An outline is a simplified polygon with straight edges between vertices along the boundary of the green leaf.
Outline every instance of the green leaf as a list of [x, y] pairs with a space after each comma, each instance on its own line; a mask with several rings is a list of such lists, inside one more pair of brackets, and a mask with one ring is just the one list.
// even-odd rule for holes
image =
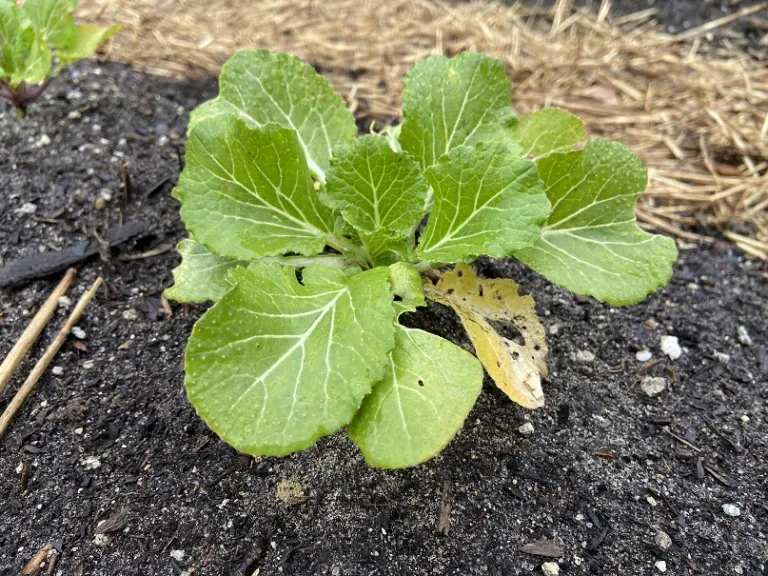
[[84, 59], [95, 53], [98, 48], [120, 30], [121, 26], [117, 25], [109, 28], [105, 28], [91, 24], [86, 24], [77, 27], [75, 36], [71, 44], [66, 47], [57, 51], [57, 56], [60, 62], [60, 68], [75, 61]]
[[273, 124], [258, 128], [239, 116], [226, 116], [198, 121], [191, 130], [186, 147], [186, 164], [174, 194], [182, 201], [181, 217], [195, 239], [220, 255], [233, 259], [248, 260], [288, 253], [310, 255], [322, 252], [334, 229], [334, 218], [329, 209], [320, 203], [296, 132]]
[[486, 146], [481, 143], [475, 148], [463, 146], [454, 149], [440, 160], [436, 166], [427, 169], [426, 176], [434, 190], [434, 206], [420, 240], [417, 256], [432, 263], [444, 263], [469, 261], [482, 254], [497, 258], [505, 257], [513, 250], [533, 245], [539, 238], [540, 226], [549, 213], [550, 205], [538, 177], [535, 166], [531, 161], [520, 159], [501, 144]]
[[571, 151], [574, 146], [585, 138], [585, 132], [583, 124], [579, 118], [564, 110], [557, 108], [544, 108], [530, 115], [519, 118], [514, 127], [514, 132], [522, 147], [522, 155], [537, 157], [545, 156], [554, 152]]
[[37, 37], [30, 23], [20, 7], [7, 0], [0, 0], [0, 78], [4, 79], [13, 89], [23, 82], [30, 84], [37, 84], [45, 78], [51, 66], [51, 55], [50, 51], [41, 39]]
[[467, 145], [474, 145], [479, 142], [490, 143], [496, 143], [504, 145], [510, 152], [516, 156], [523, 156], [524, 150], [519, 136], [516, 132], [516, 128], [518, 124], [518, 117], [512, 109], [508, 107], [497, 110], [494, 112], [488, 122], [481, 124], [471, 137], [467, 141]]
[[[50, 50], [42, 40], [36, 37], [32, 36], [26, 56], [20, 66], [11, 77], [11, 86], [17, 86], [23, 82], [29, 85], [34, 85], [43, 81], [47, 76], [51, 68], [52, 58]], [[33, 34], [30, 29], [29, 34]]]
[[247, 268], [237, 268], [231, 274], [237, 285], [205, 314], [195, 326], [186, 353], [186, 387], [191, 402], [211, 428], [239, 451], [255, 455], [285, 455], [311, 446], [318, 438], [333, 433], [351, 420], [374, 383], [384, 378], [388, 354], [394, 344], [394, 311], [386, 269], [382, 268], [347, 277], [342, 271], [321, 267], [305, 268], [300, 285], [294, 271], [275, 264], [256, 263]]
[[417, 465], [437, 455], [450, 441], [461, 428], [482, 388], [483, 372], [480, 362], [469, 353], [448, 341], [423, 331], [398, 326], [395, 335], [395, 347], [390, 356], [387, 375], [366, 398], [361, 408], [348, 428], [348, 436], [360, 447], [369, 465], [385, 468], [399, 468]]
[[419, 273], [411, 263], [403, 262], [398, 262], [388, 267], [388, 278], [392, 288], [393, 295], [397, 297], [394, 304], [398, 314], [415, 311], [417, 307], [426, 306], [424, 290], [422, 280]]
[[407, 239], [398, 233], [385, 230], [378, 230], [372, 233], [360, 233], [360, 239], [371, 262], [375, 265], [389, 265], [399, 261], [415, 261], [414, 248], [415, 240], [411, 234]]
[[399, 153], [403, 151], [399, 141], [400, 136], [402, 128], [402, 124], [392, 126], [388, 126], [381, 130], [380, 135], [385, 138], [388, 144], [392, 150]]
[[179, 243], [177, 249], [182, 258], [181, 264], [173, 271], [174, 285], [164, 292], [167, 297], [178, 302], [194, 302], [217, 301], [229, 291], [233, 285], [229, 278], [229, 270], [248, 263], [223, 257], [211, 252], [206, 248], [191, 239], [185, 239]]
[[73, 14], [76, 8], [76, 0], [25, 0], [23, 8], [35, 28], [49, 46], [56, 49], [65, 49], [71, 45], [76, 36], [76, 25]]
[[588, 141], [583, 151], [553, 154], [538, 161], [538, 169], [553, 207], [539, 240], [533, 247], [514, 253], [516, 257], [550, 280], [578, 294], [587, 295], [615, 305], [625, 305], [638, 302], [668, 282], [678, 253], [672, 238], [648, 234], [637, 226], [633, 206], [647, 184], [647, 174], [642, 162], [628, 149], [620, 144], [601, 139]]
[[311, 170], [320, 181], [324, 181], [334, 146], [353, 140], [357, 133], [356, 123], [341, 97], [333, 90], [327, 79], [320, 75], [311, 67], [292, 55], [275, 53], [264, 50], [243, 50], [228, 60], [223, 67], [219, 80], [220, 92], [219, 97], [195, 109], [190, 122], [191, 126], [204, 118], [239, 112], [254, 125], [273, 123], [295, 130], [299, 136], [299, 142]]
[[429, 185], [422, 175], [417, 162], [407, 155], [393, 151], [384, 138], [374, 135], [366, 135], [345, 146], [336, 149], [328, 175], [324, 199], [326, 204], [341, 211], [345, 219], [359, 231], [371, 233], [382, 229], [398, 233], [403, 236], [411, 234], [426, 212], [425, 205]]
[[404, 122], [398, 141], [405, 151], [417, 158], [423, 169], [435, 164], [441, 156], [456, 147], [474, 142], [473, 137], [482, 128], [486, 141], [505, 138], [504, 129], [498, 124], [496, 115], [509, 108], [511, 100], [511, 85], [503, 65], [500, 61], [478, 53], [465, 52], [451, 59], [441, 56], [432, 56], [418, 63], [407, 73], [404, 85], [402, 104]]

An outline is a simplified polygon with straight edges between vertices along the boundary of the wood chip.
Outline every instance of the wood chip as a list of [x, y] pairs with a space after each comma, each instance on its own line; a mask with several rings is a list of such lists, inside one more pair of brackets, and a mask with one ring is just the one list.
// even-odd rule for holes
[[534, 542], [525, 544], [519, 548], [520, 551], [529, 554], [537, 556], [553, 558], [558, 558], [564, 556], [564, 548], [560, 545], [552, 541], [544, 539], [541, 539]]

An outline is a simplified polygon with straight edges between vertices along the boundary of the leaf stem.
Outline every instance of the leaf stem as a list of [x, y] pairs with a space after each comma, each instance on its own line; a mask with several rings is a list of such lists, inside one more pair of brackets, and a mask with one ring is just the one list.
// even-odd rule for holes
[[423, 274], [427, 272], [433, 268], [429, 262], [425, 261], [419, 261], [414, 264], [414, 266], [419, 273]]
[[354, 255], [356, 261], [353, 265], [358, 265], [364, 268], [371, 268], [371, 262], [365, 250], [361, 247], [339, 236], [329, 234], [326, 239], [327, 245], [336, 250], [343, 253], [350, 253]]
[[322, 254], [320, 255], [307, 257], [301, 256], [271, 257], [261, 259], [262, 261], [276, 263], [297, 268], [302, 268], [315, 265], [320, 265], [332, 268], [341, 269], [346, 269], [358, 265], [358, 263], [350, 260], [341, 255], [333, 254]]

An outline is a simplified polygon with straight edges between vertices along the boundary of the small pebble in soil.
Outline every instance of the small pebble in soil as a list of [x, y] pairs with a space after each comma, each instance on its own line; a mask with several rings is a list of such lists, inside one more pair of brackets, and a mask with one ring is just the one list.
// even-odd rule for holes
[[662, 573], [666, 573], [667, 569], [666, 561], [660, 560], [654, 563], [654, 565], [658, 571]]
[[94, 544], [98, 546], [103, 547], [107, 546], [110, 542], [111, 538], [106, 534], [96, 534], [94, 538]]
[[645, 362], [651, 359], [652, 357], [652, 353], [646, 349], [639, 351], [636, 354], [636, 359], [640, 362]]
[[753, 345], [752, 339], [747, 330], [745, 326], [739, 326], [737, 330], [738, 339], [741, 344], [748, 347]]
[[98, 210], [103, 210], [107, 207], [107, 203], [105, 199], [101, 197], [96, 198], [96, 199], [94, 203], [94, 207]]
[[72, 305], [72, 301], [69, 297], [65, 296], [61, 296], [58, 300], [58, 306], [62, 308], [68, 308]]
[[653, 397], [659, 394], [665, 390], [667, 385], [667, 380], [663, 377], [653, 377], [647, 376], [642, 379], [640, 385], [644, 393], [649, 397]]
[[655, 534], [654, 541], [658, 548], [664, 551], [668, 550], [672, 546], [672, 541], [670, 537], [665, 531], [659, 531]]
[[39, 139], [36, 143], [32, 145], [32, 149], [39, 149], [44, 147], [50, 144], [52, 142], [51, 141], [50, 137], [46, 134], [42, 134]]
[[77, 120], [81, 118], [82, 117], [82, 113], [78, 110], [73, 110], [69, 112], [68, 116], [67, 116], [69, 120]]
[[740, 516], [740, 508], [733, 504], [727, 503], [722, 505], [722, 509], [725, 514], [732, 517], [736, 517]]
[[534, 432], [534, 427], [532, 423], [530, 422], [525, 422], [525, 423], [521, 425], [518, 429], [518, 431], [521, 435], [526, 436], [531, 436]]
[[659, 504], [658, 503], [655, 498], [649, 495], [646, 498], [647, 501], [650, 506], [655, 507]]
[[576, 360], [581, 363], [592, 363], [595, 359], [595, 354], [588, 350], [578, 350], [575, 356]]
[[744, 424], [746, 424], [750, 422], [750, 419], [748, 415], [744, 414], [741, 416], [740, 417], [740, 421]]
[[544, 562], [541, 567], [543, 573], [547, 576], [558, 576], [560, 573], [560, 569], [558, 564], [554, 562]]
[[89, 456], [83, 461], [83, 465], [86, 470], [94, 470], [100, 468], [101, 464], [100, 460], [94, 456]]
[[82, 435], [84, 431], [85, 430], [81, 427], [79, 427], [74, 430], [74, 433], [78, 435]]
[[28, 202], [23, 204], [20, 208], [15, 210], [15, 214], [25, 215], [29, 215], [34, 214], [37, 210], [37, 205]]
[[59, 366], [52, 367], [52, 371], [53, 375], [57, 376], [61, 376], [65, 373], [63, 368]]
[[81, 328], [77, 326], [76, 326], [71, 329], [73, 335], [77, 338], [81, 340], [85, 339], [87, 335], [85, 331]]
[[170, 555], [173, 559], [180, 563], [184, 561], [185, 555], [185, 551], [180, 549], [176, 549], [178, 550], [171, 550]]
[[94, 368], [95, 364], [96, 363], [92, 360], [88, 360], [83, 363], [83, 368], [87, 370]]
[[131, 309], [133, 308], [125, 310], [122, 314], [122, 315], [125, 320], [132, 321], [137, 320], [139, 316], [138, 312], [134, 309]]
[[654, 331], [657, 329], [658, 325], [656, 321], [654, 319], [650, 318], [651, 319], [646, 320], [645, 324], [646, 328], [650, 331]]
[[729, 362], [730, 360], [730, 355], [716, 351], [714, 351], [713, 355], [715, 359], [724, 364]]
[[682, 350], [679, 344], [678, 338], [674, 336], [665, 335], [660, 338], [660, 345], [661, 351], [673, 360], [677, 360], [682, 354]]

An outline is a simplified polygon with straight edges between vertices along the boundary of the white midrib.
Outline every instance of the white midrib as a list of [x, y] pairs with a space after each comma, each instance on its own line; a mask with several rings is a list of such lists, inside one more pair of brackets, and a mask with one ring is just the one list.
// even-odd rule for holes
[[[269, 92], [265, 88], [260, 79], [249, 70], [247, 70], [247, 74], [253, 78], [258, 84], [262, 91], [283, 117], [288, 124], [296, 133], [310, 169], [317, 177], [319, 181], [323, 184], [325, 183], [325, 173], [317, 164], [312, 157], [304, 140], [298, 128], [288, 114], [285, 113]], [[328, 135], [323, 122], [321, 124], [328, 143]], [[259, 124], [257, 121], [248, 115], [254, 123]], [[247, 114], [244, 110], [243, 114]]]
[[[421, 251], [425, 254], [434, 251], [446, 243], [452, 241], [457, 234], [474, 219], [476, 215], [484, 210], [495, 200], [502, 194], [515, 185], [519, 179], [526, 175], [528, 170], [517, 175], [513, 181], [512, 181], [486, 201], [479, 207], [475, 207], [470, 215], [457, 227], [444, 236], [440, 241], [426, 249]], [[455, 216], [451, 225], [452, 228], [457, 217]], [[459, 209], [457, 205], [457, 215]], [[487, 175], [488, 169], [485, 170]], [[485, 178], [485, 173], [483, 179]], [[481, 186], [482, 188], [482, 179]]]
[[[237, 186], [251, 196], [259, 201], [258, 207], [274, 213], [297, 224], [315, 237], [323, 237], [328, 238], [334, 235], [328, 231], [324, 231], [314, 226], [308, 222], [299, 219], [287, 212], [278, 208], [267, 202], [255, 191], [250, 189], [241, 182], [236, 179], [219, 161], [217, 157], [205, 148], [200, 141], [201, 147], [205, 152], [228, 178], [222, 178], [220, 179]], [[222, 194], [231, 201], [245, 205], [251, 205], [246, 202], [240, 201]]]
[[[246, 396], [250, 393], [257, 384], [261, 384], [264, 388], [264, 398], [259, 417], [256, 423], [257, 427], [263, 418], [266, 408], [268, 395], [266, 386], [263, 386], [265, 379], [271, 374], [284, 362], [294, 354], [299, 348], [303, 349], [306, 342], [325, 317], [329, 310], [333, 308], [340, 297], [350, 289], [345, 287], [327, 304], [318, 311], [318, 316], [309, 327], [290, 348], [277, 359], [271, 366], [255, 379], [251, 385], [234, 401], [230, 407], [231, 411]], [[294, 388], [294, 401], [291, 408], [291, 414], [293, 413], [297, 400]], [[335, 329], [332, 324], [331, 332]], [[298, 377], [295, 385], [298, 386]]]

